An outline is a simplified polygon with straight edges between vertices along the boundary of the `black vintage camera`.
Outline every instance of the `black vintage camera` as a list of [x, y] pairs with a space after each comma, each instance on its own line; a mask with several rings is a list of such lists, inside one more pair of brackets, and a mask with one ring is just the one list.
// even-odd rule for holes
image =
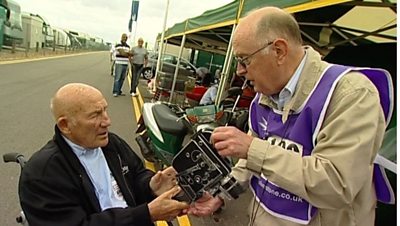
[[231, 165], [227, 159], [220, 156], [210, 143], [204, 134], [200, 131], [193, 135], [189, 143], [179, 151], [172, 161], [172, 165], [177, 172], [177, 179], [179, 184], [182, 189], [184, 194], [178, 195], [177, 199], [191, 203], [202, 197], [204, 192], [207, 192], [214, 196], [222, 192], [226, 197], [236, 199], [243, 192], [243, 188], [239, 184], [230, 174], [231, 170]]

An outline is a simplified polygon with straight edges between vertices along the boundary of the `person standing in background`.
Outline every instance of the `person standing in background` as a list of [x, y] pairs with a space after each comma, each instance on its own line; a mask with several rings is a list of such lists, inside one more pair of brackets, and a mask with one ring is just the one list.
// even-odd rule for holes
[[130, 47], [127, 43], [127, 38], [128, 40], [127, 34], [123, 33], [121, 37], [121, 42], [116, 45], [115, 48], [116, 55], [115, 66], [115, 73], [113, 89], [113, 96], [115, 97], [120, 96], [118, 95], [125, 96], [124, 95], [121, 90], [127, 71], [127, 69], [129, 62], [129, 58], [131, 55], [130, 51]]
[[137, 96], [136, 90], [139, 80], [140, 75], [143, 68], [143, 67], [147, 65], [148, 57], [148, 53], [147, 49], [142, 46], [144, 42], [142, 38], [138, 38], [138, 45], [132, 48], [131, 51], [132, 56], [131, 60], [132, 66], [132, 72], [131, 91], [130, 89], [131, 96]]

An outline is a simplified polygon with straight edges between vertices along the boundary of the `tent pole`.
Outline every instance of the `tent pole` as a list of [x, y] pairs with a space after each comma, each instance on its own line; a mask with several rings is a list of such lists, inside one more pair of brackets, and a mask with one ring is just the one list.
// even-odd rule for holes
[[221, 101], [223, 91], [224, 92], [228, 82], [226, 81], [228, 80], [230, 76], [229, 75], [233, 57], [232, 48], [232, 44], [233, 36], [236, 26], [236, 24], [233, 24], [232, 30], [229, 43], [228, 45], [227, 52], [225, 59], [223, 68], [221, 73], [220, 82], [217, 92], [216, 101], [216, 106], [220, 106], [219, 105]]
[[232, 45], [233, 38], [234, 32], [239, 21], [245, 2], [245, 0], [240, 0], [236, 17], [236, 21], [233, 25], [231, 34], [228, 46], [223, 68], [221, 75], [221, 83], [218, 88], [217, 92], [216, 101], [218, 107], [221, 101], [223, 92], [225, 91], [227, 86], [229, 85], [228, 80], [231, 76], [229, 76], [233, 58]]
[[[169, 4], [170, 0], [167, 0], [166, 8], [165, 12], [163, 28], [160, 40], [158, 52], [158, 57], [156, 69], [154, 81], [157, 82], [157, 79], [161, 64], [161, 58], [164, 46], [164, 39], [166, 26], [168, 15]], [[155, 92], [157, 88], [157, 84], [153, 87], [153, 91]]]
[[210, 73], [211, 71], [212, 65], [213, 63], [214, 53], [212, 53], [210, 61], [208, 70], [209, 70]]
[[182, 38], [181, 44], [177, 61], [175, 69], [174, 76], [171, 89], [170, 92], [169, 103], [172, 103], [173, 93], [174, 93], [177, 77], [179, 70], [180, 63], [184, 46], [185, 44], [186, 34], [184, 34]]

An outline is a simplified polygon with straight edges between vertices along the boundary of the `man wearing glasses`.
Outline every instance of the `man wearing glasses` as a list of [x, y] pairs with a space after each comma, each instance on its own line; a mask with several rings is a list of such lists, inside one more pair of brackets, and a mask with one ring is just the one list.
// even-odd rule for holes
[[[393, 202], [391, 188], [384, 183], [381, 167], [373, 163], [381, 145], [386, 126], [391, 117], [393, 97], [390, 76], [385, 70], [352, 68], [339, 65], [333, 65], [321, 60], [321, 55], [309, 46], [303, 46], [299, 26], [292, 16], [280, 9], [272, 7], [266, 7], [253, 12], [241, 20], [234, 34], [233, 47], [237, 62], [237, 75], [244, 76], [252, 83], [257, 94], [250, 107], [249, 119], [250, 131], [246, 134], [233, 127], [217, 127], [210, 138], [220, 155], [238, 157], [239, 161], [232, 171], [232, 175], [245, 186], [252, 190], [254, 197], [249, 206], [250, 225], [269, 225], [292, 226], [304, 225], [321, 226], [374, 226], [376, 201]], [[189, 212], [198, 216], [205, 216], [217, 210], [224, 202], [223, 197], [212, 197], [206, 195], [193, 205]]]

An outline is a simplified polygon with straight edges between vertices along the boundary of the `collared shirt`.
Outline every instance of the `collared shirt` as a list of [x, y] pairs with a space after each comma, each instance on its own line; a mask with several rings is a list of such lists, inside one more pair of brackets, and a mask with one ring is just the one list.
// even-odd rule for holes
[[271, 95], [270, 98], [273, 102], [277, 104], [279, 110], [282, 110], [284, 106], [292, 97], [295, 91], [299, 78], [305, 64], [305, 60], [306, 58], [307, 52], [306, 52], [301, 62], [294, 73], [291, 78], [286, 85], [280, 92], [278, 95]]
[[115, 46], [116, 58], [116, 64], [121, 64], [128, 65], [129, 63], [129, 58], [128, 56], [120, 55], [119, 51], [122, 50], [122, 52], [129, 53], [130, 51], [130, 46], [128, 44], [124, 43], [121, 42]]
[[123, 197], [119, 187], [115, 179], [112, 175], [107, 163], [104, 155], [100, 147], [93, 149], [87, 149], [75, 144], [64, 136], [63, 137], [84, 167], [91, 181], [95, 188], [95, 192], [102, 210], [103, 211], [110, 208], [123, 208], [128, 207]]
[[209, 105], [214, 103], [215, 101], [216, 96], [218, 88], [218, 84], [215, 84], [213, 85], [207, 89], [207, 90], [203, 95], [199, 103], [201, 105]]

